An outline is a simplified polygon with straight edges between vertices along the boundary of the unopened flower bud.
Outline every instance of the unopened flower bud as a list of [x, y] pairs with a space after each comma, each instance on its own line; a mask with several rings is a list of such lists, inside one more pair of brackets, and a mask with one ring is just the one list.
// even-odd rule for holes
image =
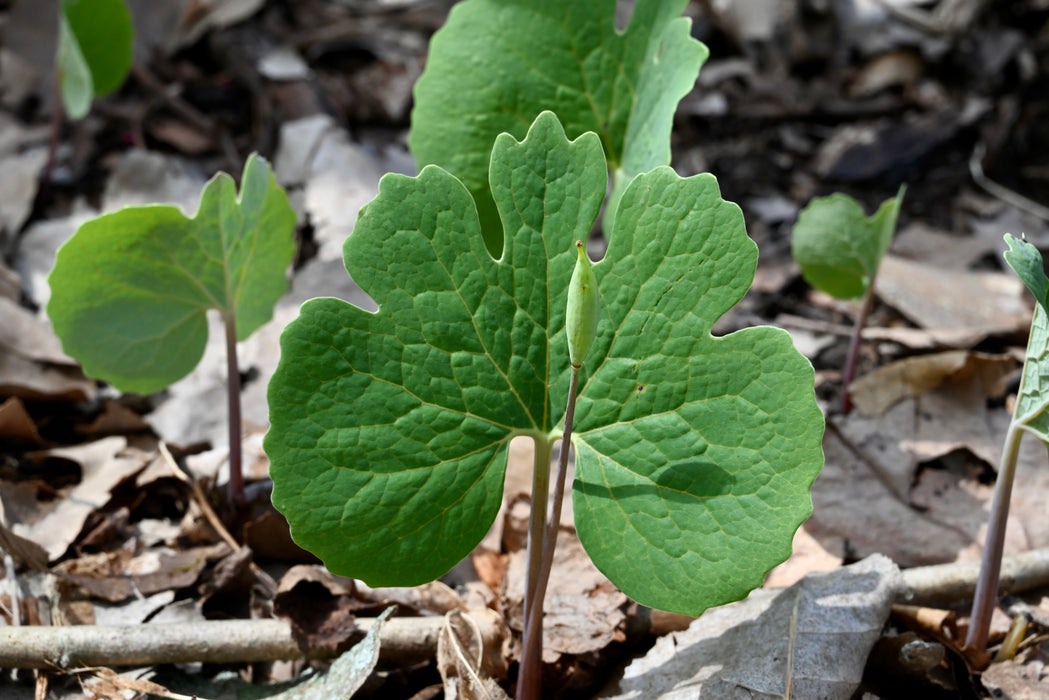
[[600, 306], [599, 292], [593, 269], [582, 242], [577, 240], [578, 259], [569, 285], [567, 301], [566, 328], [570, 363], [576, 368], [581, 367], [584, 358], [591, 346], [596, 335]]

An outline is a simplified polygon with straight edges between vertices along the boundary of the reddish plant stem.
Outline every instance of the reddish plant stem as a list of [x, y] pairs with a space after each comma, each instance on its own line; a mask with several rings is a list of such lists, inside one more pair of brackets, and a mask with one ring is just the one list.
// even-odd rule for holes
[[982, 652], [986, 649], [991, 618], [996, 603], [1004, 545], [1005, 531], [1023, 428], [1017, 421], [1014, 410], [1014, 416], [1007, 433], [996, 481], [990, 513], [990, 518], [975, 591], [969, 626], [965, 643], [965, 649]]
[[63, 122], [63, 105], [60, 87], [60, 80], [56, 70], [54, 96], [49, 131], [47, 158], [38, 178], [38, 188], [34, 203], [34, 210], [43, 207], [50, 197], [58, 144]]
[[[516, 696], [517, 700], [540, 700], [542, 696], [542, 640], [543, 604], [551, 571], [564, 498], [569, 453], [580, 368], [572, 365], [570, 383], [551, 512], [542, 542], [542, 552], [532, 600], [526, 603], [526, 614]], [[533, 492], [533, 506], [540, 494]], [[547, 495], [545, 491], [541, 495], [544, 502]]]
[[858, 360], [859, 349], [862, 341], [862, 331], [873, 305], [874, 291], [874, 276], [872, 276], [862, 301], [860, 310], [855, 320], [842, 377], [841, 413], [848, 414], [851, 410], [851, 402], [850, 385], [855, 376]]
[[237, 344], [235, 315], [231, 312], [224, 315], [227, 364], [229, 461], [229, 472], [228, 497], [230, 505], [237, 505], [243, 498], [241, 406], [240, 401], [240, 378], [237, 354]]

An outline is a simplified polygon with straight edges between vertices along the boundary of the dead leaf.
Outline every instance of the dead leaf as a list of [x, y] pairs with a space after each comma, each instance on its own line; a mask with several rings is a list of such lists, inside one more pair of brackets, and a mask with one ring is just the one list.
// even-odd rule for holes
[[15, 353], [0, 351], [0, 394], [30, 399], [77, 401], [86, 401], [94, 398], [97, 393], [97, 388], [94, 382], [85, 378], [79, 367], [65, 368], [47, 365], [26, 359]]
[[[444, 684], [446, 700], [510, 700], [508, 696], [497, 683], [496, 678], [504, 678], [508, 667], [502, 654], [502, 642], [494, 649], [485, 648], [485, 640], [477, 624], [470, 615], [456, 610], [447, 613], [438, 637], [437, 652], [437, 666]], [[495, 615], [494, 611], [483, 609], [477, 613]]]
[[892, 602], [905, 586], [897, 566], [885, 556], [876, 555], [829, 573], [809, 576], [787, 589], [774, 592], [759, 588], [743, 601], [707, 611], [685, 631], [661, 638], [646, 656], [627, 667], [622, 681], [599, 697], [621, 700], [637, 698], [679, 699], [705, 697], [724, 699], [762, 697], [850, 699], [860, 682], [869, 651], [880, 634]]
[[907, 224], [893, 238], [891, 249], [893, 254], [902, 258], [933, 264], [944, 270], [966, 271], [984, 257], [1000, 255], [1003, 250], [1002, 231], [1023, 229], [999, 228], [996, 237], [975, 235], [966, 235], [933, 227], [926, 223], [918, 221]]
[[358, 145], [351, 142], [346, 132], [328, 115], [316, 115], [283, 124], [274, 166], [278, 181], [286, 186], [301, 184], [305, 187], [304, 209], [314, 227], [314, 237], [319, 246], [318, 257], [322, 260], [342, 259], [342, 244], [353, 228], [360, 208], [376, 196], [381, 172], [373, 157]]
[[315, 566], [300, 565], [291, 568], [281, 579], [273, 602], [274, 613], [279, 617], [287, 619], [291, 625], [294, 639], [305, 655], [312, 650], [327, 650], [331, 654], [340, 649], [345, 650], [363, 637], [354, 620], [354, 612], [362, 607], [352, 599], [354, 583], [350, 580], [336, 578], [327, 571]]
[[[625, 637], [621, 625], [625, 620], [624, 608], [629, 601], [594, 565], [586, 553], [573, 530], [562, 528], [559, 533], [544, 609], [543, 638], [543, 662], [554, 664], [562, 654], [583, 654], [603, 649], [614, 641], [620, 641]], [[512, 552], [502, 594], [502, 608], [508, 624], [514, 629], [521, 630], [527, 559], [526, 550]]]
[[20, 399], [15, 395], [0, 404], [0, 440], [4, 440], [12, 447], [26, 447], [37, 448], [49, 446], [51, 444], [41, 437], [33, 420], [29, 415]]
[[1034, 647], [1015, 659], [993, 664], [981, 673], [981, 681], [992, 697], [1008, 698], [1012, 700], [1042, 700], [1049, 696], [1049, 653], [1044, 643]]
[[947, 270], [928, 264], [906, 260], [889, 254], [882, 260], [877, 277], [876, 292], [881, 299], [919, 326], [930, 329], [962, 329], [979, 332], [985, 335], [1011, 334], [1026, 330], [1030, 320], [1030, 311], [1027, 305], [1022, 282], [1013, 274], [985, 272], [967, 272]]
[[380, 633], [384, 623], [394, 611], [392, 607], [383, 611], [377, 618], [362, 640], [340, 656], [323, 675], [317, 676], [290, 690], [271, 697], [271, 700], [313, 700], [317, 698], [348, 698], [353, 696], [364, 684], [378, 663], [380, 650]]
[[995, 398], [1002, 396], [1005, 390], [1006, 380], [1023, 364], [1011, 355], [993, 355], [985, 353], [974, 353], [959, 350], [906, 358], [878, 368], [858, 378], [851, 386], [852, 401], [857, 409], [869, 415], [880, 415], [899, 400], [928, 392], [946, 383], [969, 386], [983, 394]]
[[74, 430], [76, 434], [86, 438], [99, 437], [110, 435], [122, 435], [145, 432], [150, 430], [149, 424], [137, 413], [116, 400], [108, 399], [102, 402], [101, 410], [89, 423], [74, 426]]
[[[812, 490], [813, 514], [806, 523], [806, 529], [830, 553], [853, 557], [864, 557], [874, 553], [885, 554], [904, 567], [955, 561], [958, 552], [977, 544], [979, 522], [985, 518], [982, 509], [983, 500], [970, 496], [965, 515], [976, 525], [972, 530], [960, 529], [929, 514], [919, 512], [910, 506], [907, 497], [909, 488], [901, 494], [895, 492], [890, 480], [879, 475], [868, 461], [845, 442], [837, 430], [828, 429], [824, 439], [825, 465]], [[906, 411], [902, 404], [896, 410]]]
[[0, 549], [7, 553], [18, 563], [35, 572], [43, 572], [47, 570], [48, 562], [47, 552], [35, 542], [19, 536], [10, 530], [6, 524], [6, 516], [2, 500], [0, 500]]
[[918, 53], [908, 48], [899, 48], [881, 54], [862, 66], [849, 87], [849, 95], [854, 98], [862, 98], [871, 96], [887, 88], [894, 87], [911, 88], [920, 77], [924, 69], [924, 62]]
[[55, 458], [69, 460], [79, 465], [82, 473], [80, 482], [55, 503], [55, 507], [38, 520], [31, 523], [12, 523], [12, 529], [18, 534], [36, 542], [45, 548], [51, 560], [61, 557], [78, 536], [87, 518], [97, 509], [105, 506], [114, 487], [125, 480], [132, 478], [148, 464], [149, 455], [133, 449], [127, 449], [127, 440], [122, 437], [109, 437], [81, 446], [55, 449], [26, 456], [34, 459]]
[[355, 585], [354, 596], [362, 602], [377, 607], [385, 607], [391, 605], [399, 605], [418, 614], [426, 615], [431, 614], [443, 615], [453, 611], [465, 611], [466, 608], [460, 596], [440, 580], [414, 587], [389, 587], [372, 589], [359, 580]]

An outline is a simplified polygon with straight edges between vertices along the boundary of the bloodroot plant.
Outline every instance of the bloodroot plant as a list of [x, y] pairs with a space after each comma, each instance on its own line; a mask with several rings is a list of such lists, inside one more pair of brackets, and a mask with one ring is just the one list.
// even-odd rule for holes
[[989, 522], [965, 645], [968, 650], [980, 656], [986, 649], [992, 613], [996, 603], [1010, 499], [1015, 475], [1021, 439], [1027, 432], [1049, 445], [1049, 377], [1049, 279], [1045, 273], [1041, 254], [1032, 244], [1006, 234], [1005, 240], [1010, 249], [1003, 254], [1005, 259], [1035, 297], [1036, 301], [1020, 386], [1011, 422], [1007, 431], [990, 510]]
[[[715, 338], [713, 324], [743, 297], [752, 283], [758, 255], [738, 207], [723, 200], [711, 175], [682, 178], [665, 166], [637, 176], [623, 190], [606, 256], [591, 268], [577, 243], [588, 237], [606, 194], [609, 173], [599, 135], [586, 132], [571, 142], [554, 114], [543, 112], [520, 141], [502, 133], [492, 147], [488, 180], [504, 237], [500, 258], [490, 254], [474, 198], [461, 181], [438, 166], [426, 166], [417, 177], [386, 175], [343, 246], [346, 269], [379, 308], [373, 313], [333, 297], [310, 300], [281, 336], [281, 360], [269, 386], [271, 428], [264, 440], [274, 482], [273, 503], [286, 515], [296, 542], [320, 556], [331, 571], [378, 586], [423, 584], [445, 573], [479, 544], [500, 508], [510, 440], [525, 435], [535, 443], [525, 634], [517, 697], [539, 698], [542, 602], [558, 519], [546, 517], [552, 450], [561, 439], [562, 464], [574, 450], [573, 509], [578, 536], [597, 567], [635, 601], [688, 615], [743, 597], [790, 553], [793, 533], [811, 512], [810, 488], [822, 465], [823, 417], [814, 400], [812, 368], [783, 330], [758, 326]], [[559, 469], [555, 509], [566, 479]]]

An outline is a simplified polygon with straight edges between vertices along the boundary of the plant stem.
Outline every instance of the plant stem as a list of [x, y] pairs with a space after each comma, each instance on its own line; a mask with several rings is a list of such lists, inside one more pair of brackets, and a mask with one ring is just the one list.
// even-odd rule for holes
[[231, 312], [224, 316], [227, 364], [228, 418], [229, 452], [229, 465], [230, 471], [228, 489], [228, 497], [230, 505], [236, 505], [242, 500], [243, 494], [241, 416], [240, 393], [240, 378], [237, 354], [237, 345], [235, 315]]
[[534, 438], [534, 446], [532, 498], [527, 544], [528, 562], [526, 588], [524, 602], [523, 618], [526, 626], [529, 615], [529, 611], [537, 588], [539, 572], [541, 567], [542, 545], [547, 509], [547, 496], [549, 492], [550, 462], [552, 443], [546, 436]]
[[[572, 366], [570, 383], [551, 512], [543, 536], [539, 541], [541, 551], [534, 587], [531, 566], [536, 557], [533, 551], [533, 540], [530, 533], [529, 544], [529, 587], [531, 594], [526, 600], [524, 629], [516, 698], [520, 700], [537, 700], [541, 699], [542, 643], [542, 628], [543, 604], [552, 567], [563, 503], [574, 414], [580, 367]], [[532, 527], [538, 521], [541, 527], [543, 520], [535, 516], [535, 504], [541, 493], [533, 491], [533, 506]], [[549, 443], [547, 443], [546, 482], [549, 476]], [[548, 491], [541, 492], [544, 508]]]
[[842, 377], [841, 413], [848, 414], [851, 410], [851, 404], [850, 385], [855, 376], [860, 345], [862, 341], [862, 331], [873, 305], [874, 293], [874, 276], [872, 276], [862, 301], [861, 307], [854, 324]]
[[1017, 420], [1014, 408], [1014, 416], [1007, 433], [996, 481], [992, 502], [988, 527], [965, 645], [966, 649], [983, 652], [986, 648], [991, 618], [997, 597], [1007, 519], [1023, 428]]

